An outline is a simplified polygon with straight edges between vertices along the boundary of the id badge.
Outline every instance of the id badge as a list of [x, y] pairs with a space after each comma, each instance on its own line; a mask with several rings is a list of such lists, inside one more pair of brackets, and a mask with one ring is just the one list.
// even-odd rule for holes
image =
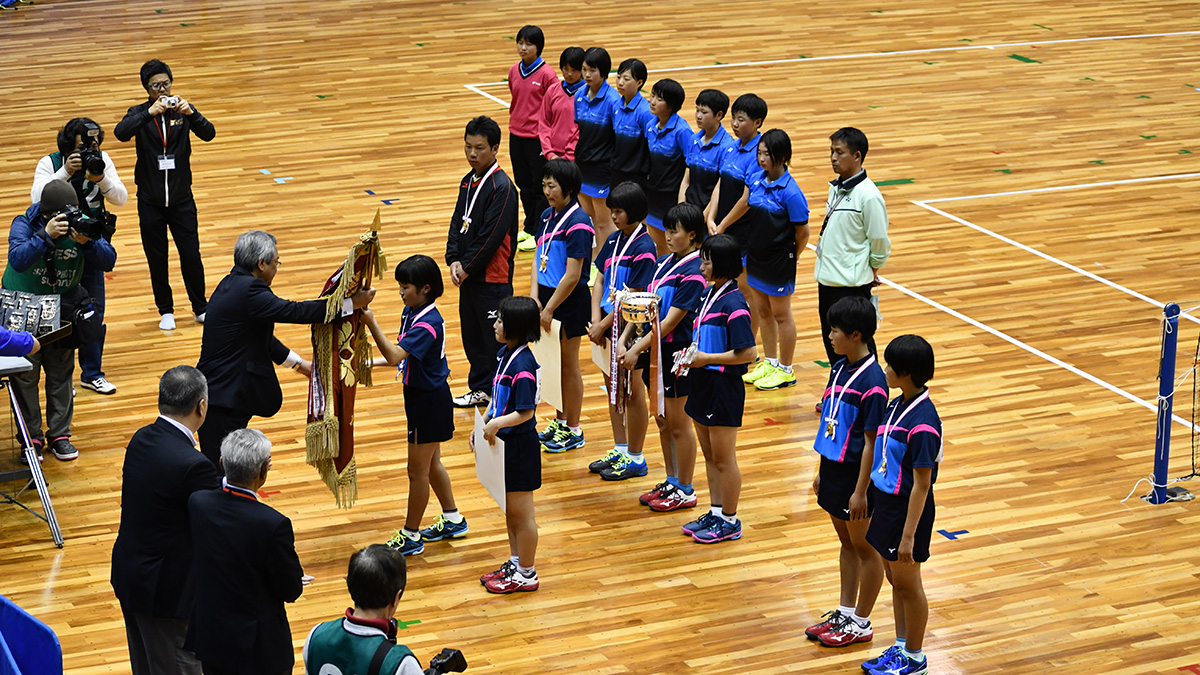
[[173, 154], [164, 154], [158, 156], [158, 170], [175, 170], [175, 159]]

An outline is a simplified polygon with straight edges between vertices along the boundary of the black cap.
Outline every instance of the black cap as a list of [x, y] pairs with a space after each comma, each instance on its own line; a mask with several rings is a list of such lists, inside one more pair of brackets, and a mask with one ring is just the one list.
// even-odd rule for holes
[[40, 212], [48, 215], [58, 213], [67, 205], [74, 205], [78, 206], [79, 202], [75, 188], [66, 181], [61, 179], [54, 179], [45, 185], [42, 192], [40, 204]]

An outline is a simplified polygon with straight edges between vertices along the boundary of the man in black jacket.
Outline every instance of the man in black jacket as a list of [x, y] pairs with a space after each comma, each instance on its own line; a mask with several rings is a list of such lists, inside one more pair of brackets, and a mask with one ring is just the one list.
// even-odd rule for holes
[[191, 150], [190, 131], [206, 143], [214, 139], [216, 127], [185, 100], [171, 93], [173, 77], [168, 65], [156, 59], [145, 62], [140, 71], [141, 82], [148, 95], [148, 101], [130, 108], [113, 132], [122, 143], [136, 137], [137, 158], [135, 173], [142, 244], [149, 266], [155, 303], [161, 316], [159, 327], [164, 330], [175, 329], [173, 297], [168, 273], [167, 227], [175, 242], [185, 286], [196, 320], [204, 322], [206, 308], [204, 271], [199, 248], [197, 212], [191, 189], [190, 154]]
[[[272, 417], [281, 408], [282, 394], [273, 364], [283, 365], [308, 374], [310, 364], [273, 336], [274, 323], [318, 324], [332, 321], [338, 317], [338, 308], [330, 308], [325, 300], [291, 301], [277, 297], [270, 288], [280, 263], [275, 236], [263, 231], [252, 230], [239, 236], [234, 248], [235, 266], [216, 288], [209, 303], [197, 368], [208, 378], [211, 403], [206, 420], [199, 432], [201, 450], [215, 465], [219, 464], [221, 441], [230, 431], [247, 427], [251, 416]], [[343, 316], [368, 305], [375, 293], [374, 289], [359, 292], [344, 301], [340, 311]]]
[[292, 638], [284, 604], [300, 597], [305, 578], [295, 547], [291, 521], [271, 507], [258, 501], [257, 494], [269, 473], [271, 443], [261, 431], [242, 428], [229, 434], [221, 444], [221, 459], [226, 475], [222, 489], [194, 493], [187, 502], [195, 551], [196, 597], [187, 643], [201, 661], [205, 675], [290, 675], [294, 664]]
[[473, 170], [462, 179], [454, 213], [450, 225], [445, 259], [450, 268], [452, 281], [460, 288], [460, 317], [463, 346], [470, 364], [468, 392], [453, 399], [456, 408], [488, 405], [499, 345], [494, 336], [493, 324], [500, 301], [513, 295], [512, 279], [518, 224], [518, 191], [496, 160], [501, 135], [498, 123], [485, 116], [478, 116], [467, 124], [464, 136], [466, 157]]
[[168, 370], [160, 379], [158, 404], [160, 415], [156, 421], [136, 432], [128, 445], [123, 468], [120, 529], [112, 551], [110, 580], [124, 617], [133, 675], [159, 675], [165, 673], [201, 674], [200, 665], [193, 653], [183, 647], [194, 594], [192, 570], [193, 549], [187, 509], [190, 494], [216, 489], [221, 483], [211, 463], [196, 450], [194, 434], [204, 419], [207, 408], [207, 388], [204, 376], [193, 367], [180, 365]]

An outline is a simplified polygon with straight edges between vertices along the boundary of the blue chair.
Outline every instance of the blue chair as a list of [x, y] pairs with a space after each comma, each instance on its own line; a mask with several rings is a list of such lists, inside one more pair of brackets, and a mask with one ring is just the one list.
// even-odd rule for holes
[[54, 630], [0, 594], [0, 675], [63, 675], [63, 662], [61, 646]]

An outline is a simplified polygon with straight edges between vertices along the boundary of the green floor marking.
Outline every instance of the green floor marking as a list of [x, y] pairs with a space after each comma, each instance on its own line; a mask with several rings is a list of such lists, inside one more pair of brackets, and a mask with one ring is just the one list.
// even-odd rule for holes
[[1006, 174], [1011, 174], [1013, 170], [1009, 169], [998, 169], [994, 171]]
[[716, 61], [715, 60], [715, 65], [724, 65], [724, 62]]
[[904, 179], [896, 179], [876, 182], [875, 185], [878, 186], [885, 186], [907, 184], [912, 184], [915, 180], [910, 178], [906, 178]]
[[158, 9], [154, 11], [156, 12], [154, 13], [160, 14], [166, 12], [166, 10], [162, 9]]
[[803, 59], [810, 58], [809, 56], [805, 55], [799, 55], [799, 57], [797, 58]]
[[1092, 160], [1088, 162], [1090, 163], [1101, 165], [1105, 165], [1105, 161], [1103, 160]]
[[1135, 98], [1140, 99], [1149, 99], [1152, 98], [1147, 95], [1141, 95]]
[[1178, 154], [1192, 154], [1192, 152], [1188, 150], [1184, 149], [1181, 149]]
[[180, 23], [181, 28], [182, 27], [185, 27], [193, 25], [192, 23]]
[[1025, 63], [1041, 63], [1041, 62], [1021, 55], [1015, 54], [1010, 54], [1009, 57]]
[[406, 629], [408, 626], [413, 625], [420, 624], [421, 622], [420, 620], [406, 621], [397, 620], [397, 624], [398, 628], [402, 629]]
[[826, 361], [819, 360], [815, 360], [814, 363], [822, 367], [826, 368], [830, 367], [830, 363]]
[[925, 61], [924, 64], [929, 65], [934, 65], [938, 63], [939, 62], [931, 61]]
[[1155, 135], [1141, 135], [1140, 137], [1147, 140], [1158, 137]]
[[1040, 24], [1034, 24], [1034, 26], [1041, 28], [1046, 30], [1053, 31], [1053, 29]]
[[963, 38], [958, 40], [958, 41], [962, 41], [973, 42], [973, 39], [966, 38]]
[[1194, 88], [1193, 85], [1189, 84], [1185, 84], [1184, 87]]
[[1086, 78], [1081, 78], [1080, 82], [1081, 81], [1095, 81], [1094, 79], [1089, 77], [1084, 77]]
[[877, 109], [881, 107], [882, 106], [869, 106], [870, 109]]
[[874, 10], [870, 13], [882, 14], [883, 12], [883, 10]]
[[333, 96], [331, 95], [317, 95], [315, 96], [319, 99], [323, 99], [328, 98]]
[[427, 45], [431, 43], [425, 42], [427, 43], [415, 43], [417, 47], [422, 47]]

